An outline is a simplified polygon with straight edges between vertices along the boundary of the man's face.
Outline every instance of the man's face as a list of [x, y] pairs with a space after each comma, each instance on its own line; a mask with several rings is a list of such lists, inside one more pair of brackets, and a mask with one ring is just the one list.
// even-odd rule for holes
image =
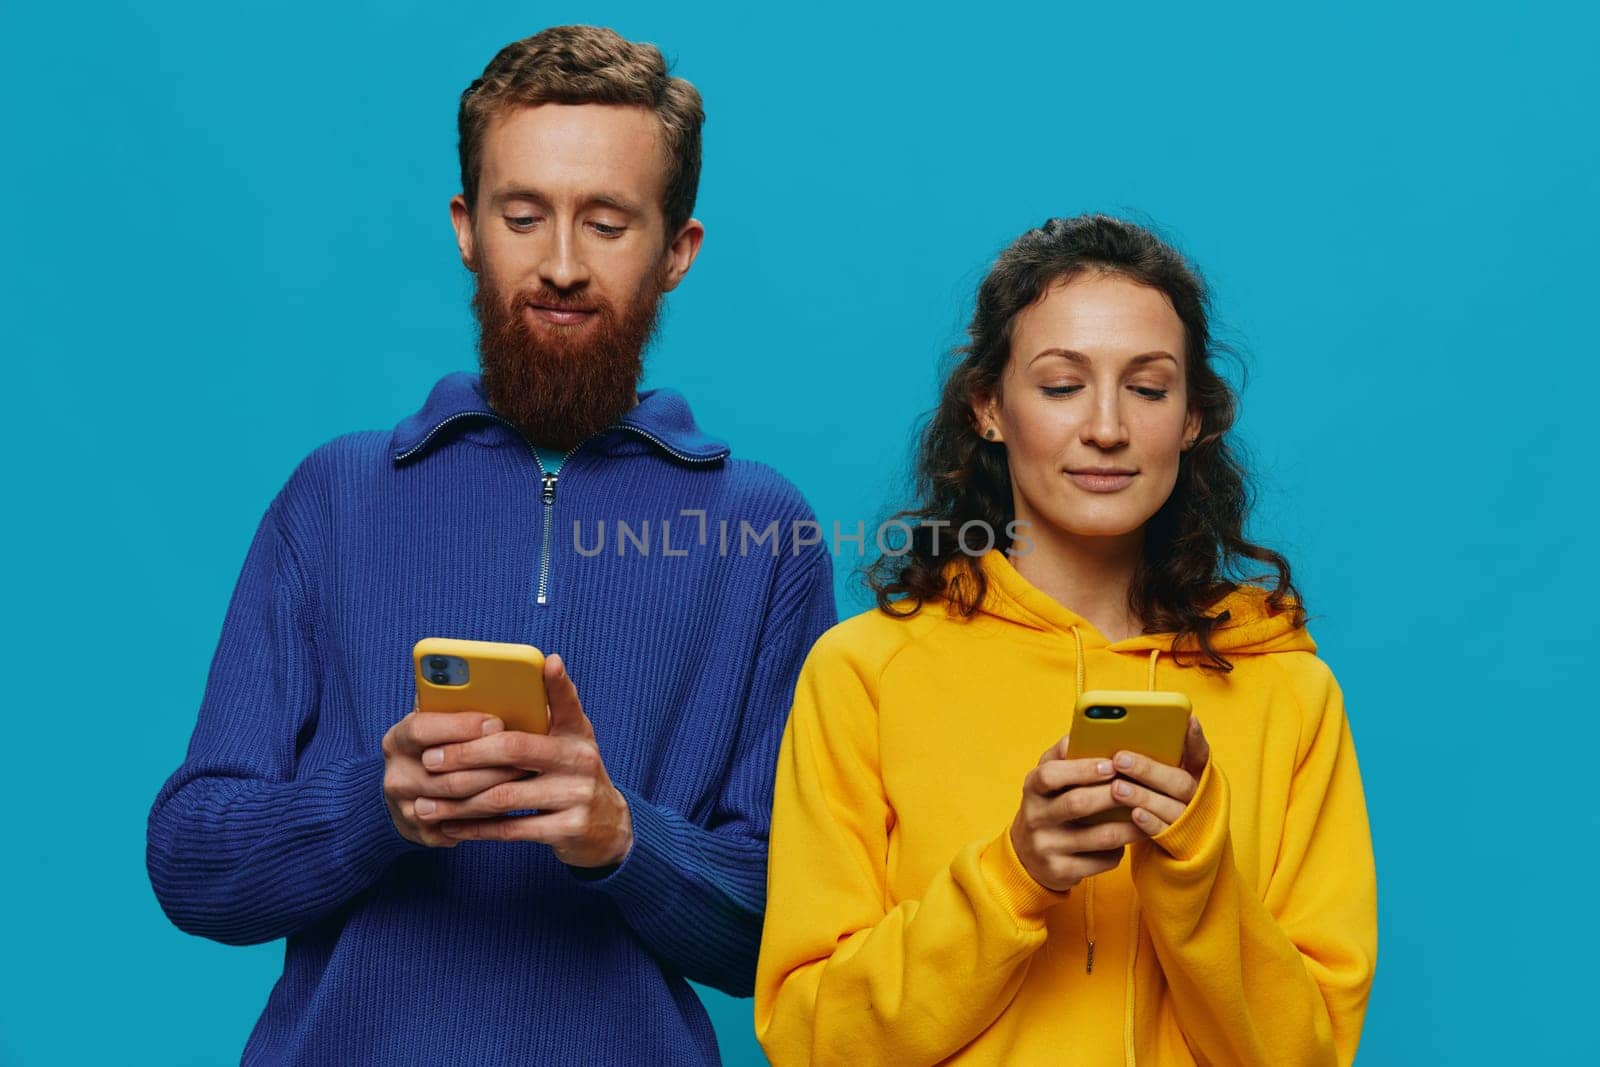
[[452, 218], [464, 264], [478, 276], [474, 307], [480, 322], [480, 355], [490, 404], [537, 444], [565, 451], [613, 422], [635, 403], [644, 349], [653, 331], [662, 294], [677, 286], [696, 256], [704, 229], [693, 219], [669, 236], [662, 207], [669, 167], [658, 119], [647, 109], [627, 106], [549, 104], [515, 109], [494, 118], [484, 134], [477, 203], [471, 213], [460, 195], [451, 200]]

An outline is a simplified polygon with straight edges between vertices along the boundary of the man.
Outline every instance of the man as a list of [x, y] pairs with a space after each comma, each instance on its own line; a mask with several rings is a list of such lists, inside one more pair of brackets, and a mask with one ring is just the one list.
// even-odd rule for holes
[[[763, 915], [771, 777], [796, 674], [814, 639], [834, 621], [830, 566], [807, 505], [786, 481], [701, 432], [676, 393], [636, 391], [660, 301], [691, 269], [704, 229], [694, 218], [702, 115], [698, 92], [669, 73], [658, 50], [592, 27], [558, 27], [506, 47], [463, 95], [459, 114], [462, 191], [450, 204], [462, 260], [476, 276], [482, 376], [450, 375], [394, 431], [349, 434], [315, 451], [295, 472], [261, 521], [228, 611], [187, 759], [159, 793], [149, 819], [148, 871], [164, 910], [183, 930], [235, 945], [287, 938], [284, 971], [244, 1049], [245, 1063], [704, 1063], [718, 1058], [712, 1029], [686, 978], [749, 995]], [[427, 636], [522, 642], [545, 650], [551, 726], [547, 736], [511, 730], [489, 715], [415, 712], [411, 645]]]

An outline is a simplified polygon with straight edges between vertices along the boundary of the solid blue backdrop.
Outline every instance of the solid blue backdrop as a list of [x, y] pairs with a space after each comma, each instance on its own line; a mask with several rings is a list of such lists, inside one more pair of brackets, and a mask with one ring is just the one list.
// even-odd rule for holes
[[[797, 481], [826, 523], [872, 521], [899, 497], [912, 432], [989, 260], [1013, 235], [1051, 215], [1106, 209], [1157, 222], [1210, 276], [1225, 334], [1251, 353], [1241, 432], [1263, 481], [1257, 529], [1295, 560], [1324, 656], [1343, 681], [1367, 784], [1381, 889], [1381, 956], [1360, 1059], [1369, 1064], [1538, 1062], [1574, 1058], [1586, 1037], [1597, 927], [1588, 904], [1595, 829], [1593, 693], [1579, 667], [1593, 638], [1595, 338], [1586, 296], [1596, 280], [1596, 13], [1591, 5], [1137, 5], [847, 5], [692, 10], [680, 4], [7, 5], [0, 34], [0, 96], [5, 102], [0, 320], [11, 399], [3, 656], [11, 734], [0, 1062], [214, 1064], [235, 1060], [281, 964], [281, 947], [228, 948], [182, 935], [162, 917], [143, 871], [145, 812], [182, 757], [227, 599], [258, 515], [300, 457], [335, 433], [393, 425], [443, 372], [475, 365], [467, 283], [446, 219], [456, 187], [456, 97], [501, 44], [556, 22], [599, 22], [661, 45], [706, 97], [702, 258], [670, 304], [648, 377], [687, 393], [703, 426]], [[707, 994], [730, 1064], [759, 1062], [748, 1002]], [[866, 605], [839, 558], [841, 611]]]

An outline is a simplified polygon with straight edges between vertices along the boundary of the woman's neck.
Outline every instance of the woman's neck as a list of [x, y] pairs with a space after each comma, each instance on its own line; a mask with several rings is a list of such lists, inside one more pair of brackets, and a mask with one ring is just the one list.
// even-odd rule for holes
[[1143, 633], [1142, 622], [1129, 606], [1129, 593], [1143, 552], [1142, 530], [1123, 537], [1077, 537], [1036, 522], [1026, 535], [1033, 545], [1028, 553], [1010, 557], [1014, 567], [1028, 582], [1085, 619], [1110, 641], [1117, 641]]

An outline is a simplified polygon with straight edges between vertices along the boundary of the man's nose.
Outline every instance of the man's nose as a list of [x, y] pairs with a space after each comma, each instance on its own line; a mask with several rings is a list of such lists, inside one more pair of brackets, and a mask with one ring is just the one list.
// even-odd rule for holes
[[585, 284], [589, 278], [589, 271], [577, 242], [571, 231], [565, 228], [560, 228], [555, 231], [543, 250], [544, 254], [539, 262], [539, 270], [542, 280], [557, 290], [569, 290]]

